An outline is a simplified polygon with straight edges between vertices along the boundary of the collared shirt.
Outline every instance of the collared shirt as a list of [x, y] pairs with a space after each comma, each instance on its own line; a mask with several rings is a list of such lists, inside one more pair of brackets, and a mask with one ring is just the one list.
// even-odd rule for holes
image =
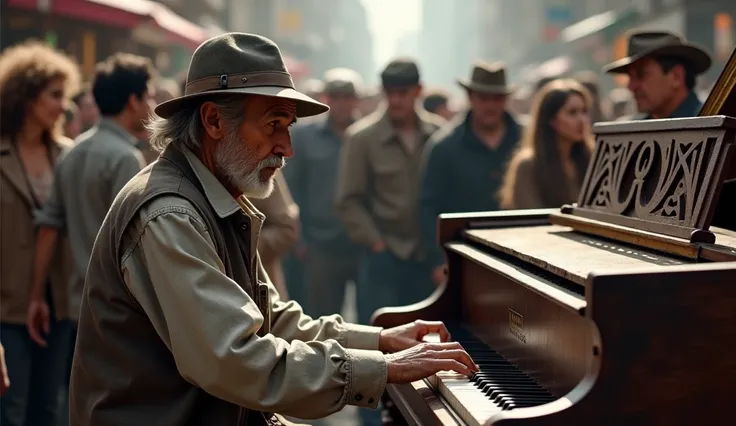
[[96, 236], [113, 200], [122, 187], [145, 166], [144, 159], [135, 146], [136, 139], [110, 118], [103, 118], [98, 125], [79, 136], [77, 144], [67, 152], [56, 169], [52, 191], [42, 210], [36, 213], [36, 225], [53, 227], [65, 230], [70, 242], [74, 266], [70, 278], [70, 307], [72, 314], [76, 317], [79, 307], [88, 262]]
[[343, 223], [339, 221], [334, 208], [334, 202], [337, 184], [340, 152], [344, 141], [332, 128], [328, 119], [294, 127], [291, 133], [294, 156], [288, 160], [284, 173], [293, 197], [300, 209], [302, 237], [305, 243], [341, 250], [353, 246]]
[[436, 241], [437, 216], [444, 213], [490, 211], [499, 210], [498, 192], [502, 184], [504, 174], [509, 161], [518, 144], [521, 134], [519, 126], [511, 115], [506, 113], [504, 117], [506, 131], [497, 149], [490, 149], [477, 135], [471, 127], [471, 112], [463, 120], [445, 128], [433, 136], [426, 148], [420, 192], [419, 221], [422, 227], [421, 235], [428, 251], [435, 252], [433, 256], [438, 264], [444, 263], [444, 257]]
[[293, 199], [282, 172], [278, 171], [274, 177], [274, 190], [267, 198], [252, 200], [253, 205], [267, 217], [263, 225], [258, 244], [258, 251], [265, 269], [272, 281], [278, 288], [283, 298], [286, 299], [286, 292], [285, 280], [281, 266], [281, 258], [299, 239], [299, 208]]
[[[236, 283], [227, 277], [213, 240], [196, 208], [182, 196], [163, 195], [143, 206], [123, 237], [121, 266], [126, 285], [169, 347], [181, 375], [214, 396], [251, 409], [274, 412], [301, 418], [320, 418], [340, 410], [347, 404], [375, 408], [385, 388], [387, 376], [385, 357], [377, 350], [380, 328], [345, 323], [338, 315], [313, 319], [305, 315], [296, 302], [282, 302], [272, 284], [268, 282], [272, 310], [271, 333], [261, 338], [254, 334], [265, 321], [255, 301]], [[262, 264], [255, 256], [259, 233], [265, 217], [244, 196], [236, 200], [192, 152], [184, 150], [186, 157], [216, 214], [222, 218], [241, 213], [250, 217], [251, 252], [260, 276], [264, 276]]]
[[407, 259], [420, 255], [419, 228], [417, 221], [417, 198], [422, 150], [428, 138], [446, 122], [440, 117], [418, 108], [417, 112], [419, 145], [413, 150], [408, 150], [397, 134], [391, 123], [387, 110], [379, 111], [361, 120], [350, 127], [341, 155], [335, 203], [338, 215], [342, 219], [352, 240], [366, 248], [378, 242], [384, 242], [389, 250], [400, 258]]

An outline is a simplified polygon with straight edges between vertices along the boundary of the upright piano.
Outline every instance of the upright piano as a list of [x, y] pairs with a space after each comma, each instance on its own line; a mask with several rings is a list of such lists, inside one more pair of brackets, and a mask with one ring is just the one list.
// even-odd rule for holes
[[736, 115], [736, 62], [733, 55], [697, 118], [596, 124], [596, 145], [577, 203], [555, 209], [440, 215], [438, 238], [448, 258], [448, 279], [429, 299], [411, 306], [383, 308], [374, 314], [373, 323], [386, 328], [419, 319], [445, 321], [455, 341], [460, 342], [482, 369], [470, 379], [448, 371], [407, 385], [388, 385], [385, 400], [393, 424], [426, 425], [524, 425], [709, 425], [734, 424], [731, 404], [736, 396], [736, 119], [729, 116]]

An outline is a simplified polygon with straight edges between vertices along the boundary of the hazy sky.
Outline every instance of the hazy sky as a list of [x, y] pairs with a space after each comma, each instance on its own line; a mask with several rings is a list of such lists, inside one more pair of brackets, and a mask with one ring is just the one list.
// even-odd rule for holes
[[394, 43], [404, 34], [415, 30], [420, 27], [421, 11], [421, 0], [362, 0], [367, 10], [369, 22], [369, 27], [374, 37], [374, 56], [379, 69], [389, 61], [394, 53]]

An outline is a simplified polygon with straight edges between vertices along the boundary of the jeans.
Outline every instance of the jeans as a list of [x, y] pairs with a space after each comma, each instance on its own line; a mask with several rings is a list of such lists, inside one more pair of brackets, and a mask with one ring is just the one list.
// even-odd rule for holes
[[5, 426], [55, 426], [59, 413], [59, 394], [67, 383], [68, 355], [72, 326], [70, 321], [57, 321], [51, 320], [50, 334], [45, 337], [48, 346], [44, 348], [32, 341], [25, 325], [0, 323], [0, 339], [5, 349], [6, 362], [11, 385], [8, 391], [0, 400], [0, 425]]

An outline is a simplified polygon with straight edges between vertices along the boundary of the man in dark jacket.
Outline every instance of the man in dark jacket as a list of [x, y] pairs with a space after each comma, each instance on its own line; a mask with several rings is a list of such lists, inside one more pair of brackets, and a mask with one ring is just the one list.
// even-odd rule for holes
[[506, 109], [507, 96], [513, 89], [506, 83], [505, 68], [500, 64], [489, 65], [479, 64], [474, 67], [470, 81], [459, 80], [459, 84], [467, 90], [471, 110], [461, 119], [447, 126], [434, 135], [425, 149], [423, 173], [420, 185], [419, 216], [423, 244], [432, 257], [434, 265], [433, 279], [437, 285], [444, 280], [444, 256], [436, 241], [436, 228], [437, 216], [442, 213], [488, 211], [499, 209], [497, 193], [502, 183], [505, 167], [521, 136], [519, 125]]
[[677, 35], [667, 32], [638, 31], [629, 34], [627, 56], [604, 67], [605, 72], [617, 74], [628, 74], [629, 78], [628, 88], [633, 95], [639, 114], [632, 119], [654, 119], [692, 117], [698, 115], [702, 104], [694, 91], [696, 76], [708, 70], [711, 64], [710, 55], [702, 48], [689, 42]]

